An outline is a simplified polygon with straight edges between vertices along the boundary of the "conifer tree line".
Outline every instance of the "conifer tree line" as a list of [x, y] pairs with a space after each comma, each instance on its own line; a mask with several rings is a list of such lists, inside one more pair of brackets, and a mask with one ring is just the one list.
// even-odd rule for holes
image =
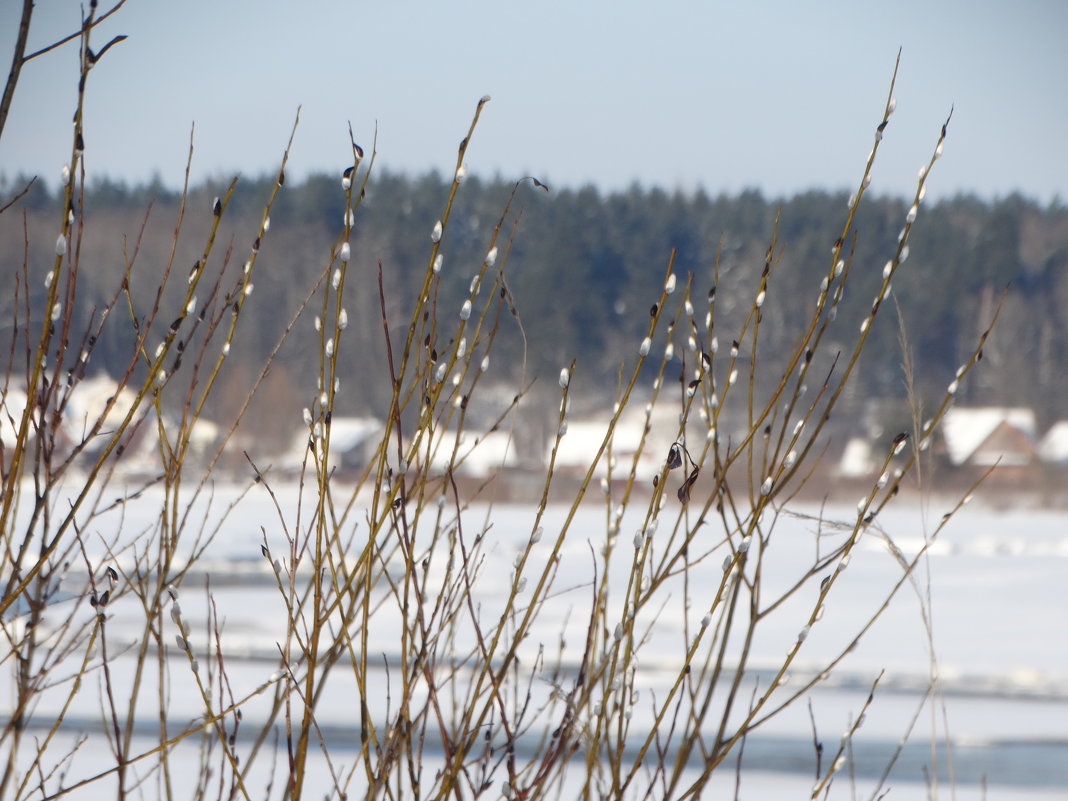
[[[809, 314], [834, 243], [827, 239], [844, 218], [847, 194], [815, 190], [786, 198], [769, 198], [754, 190], [727, 196], [634, 187], [621, 192], [545, 187], [522, 181], [502, 225], [502, 263], [520, 324], [503, 326], [493, 370], [501, 380], [552, 376], [573, 357], [611, 404], [618, 365], [634, 355], [673, 248], [676, 275], [693, 274], [693, 303], [700, 307], [714, 283], [717, 295], [715, 326], [722, 344], [729, 344], [771, 247], [775, 258], [764, 305], [763, 358], [791, 344], [777, 340]], [[1068, 209], [1014, 195], [992, 201], [963, 196], [924, 205], [912, 235], [911, 257], [895, 279], [891, 301], [900, 298], [900, 312], [887, 310], [873, 331], [849, 406], [859, 417], [871, 400], [904, 399], [903, 348], [908, 348], [920, 397], [938, 398], [1000, 301], [1000, 317], [981, 368], [959, 393], [957, 403], [1032, 407], [1042, 428], [1068, 413]], [[410, 176], [376, 168], [356, 218], [353, 248], [356, 282], [351, 291], [349, 341], [342, 352], [351, 381], [338, 403], [347, 414], [370, 413], [389, 396], [377, 275], [381, 263], [388, 324], [400, 328], [425, 270], [431, 230], [449, 185], [438, 173]], [[345, 212], [337, 174], [289, 181], [274, 206], [255, 291], [256, 306], [233, 345], [238, 360], [216, 402], [222, 418], [241, 400], [255, 376], [239, 364], [259, 364], [276, 344], [282, 327], [327, 261]], [[113, 294], [130, 260], [133, 313], [149, 308], [169, 253], [181, 194], [157, 181], [136, 186], [102, 179], [89, 184], [82, 211], [87, 221], [76, 328]], [[516, 184], [470, 177], [464, 183], [443, 242], [441, 314], [458, 309]], [[8, 287], [23, 279], [31, 291], [31, 316], [42, 312], [32, 301], [43, 299], [46, 249], [25, 247], [25, 242], [52, 241], [59, 199], [41, 179], [20, 202], [20, 213], [0, 217], [0, 274]], [[904, 199], [868, 195], [858, 211], [852, 266], [861, 280], [842, 304], [842, 326], [861, 319], [878, 289], [884, 260], [892, 253], [908, 204]], [[258, 401], [279, 410], [297, 410], [314, 381], [311, 362], [301, 352], [313, 344], [310, 317], [284, 345]], [[240, 180], [221, 230], [227, 252], [242, 253], [256, 228], [273, 177]], [[192, 264], [211, 216], [212, 200], [230, 181], [219, 179], [192, 188], [175, 261], [179, 270]], [[128, 320], [111, 320], [94, 353], [94, 370], [117, 371], [127, 358], [134, 331]], [[25, 179], [0, 180], [0, 195], [9, 196], [25, 185]], [[13, 293], [5, 293], [4, 319], [15, 319]], [[5, 352], [11, 347], [11, 322], [2, 333]], [[240, 270], [240, 255], [232, 255], [229, 269]], [[685, 336], [674, 347], [684, 354]]]

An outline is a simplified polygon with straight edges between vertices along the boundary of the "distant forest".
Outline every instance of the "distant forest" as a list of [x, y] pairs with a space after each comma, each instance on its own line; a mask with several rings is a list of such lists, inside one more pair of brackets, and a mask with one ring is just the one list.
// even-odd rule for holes
[[[634, 359], [673, 248], [680, 288], [693, 275], [692, 299], [699, 316], [718, 272], [715, 330], [725, 343], [749, 307], [770, 244], [775, 241], [760, 344], [765, 361], [788, 346], [810, 313], [846, 215], [847, 194], [818, 191], [772, 200], [755, 191], [717, 196], [639, 188], [607, 194], [591, 188], [545, 191], [529, 181], [521, 182], [502, 224], [500, 258], [521, 326], [505, 312], [490, 376], [516, 383], [523, 372], [549, 387], [561, 366], [576, 358], [591, 407], [611, 404], [619, 363]], [[991, 202], [965, 196], [921, 206], [911, 237], [911, 256], [894, 279], [892, 298], [878, 317], [848, 404], [860, 426], [873, 407], [904, 409], [903, 345], [910, 353], [916, 391], [928, 404], [938, 401], [1005, 293], [1000, 319], [980, 367], [958, 393], [958, 403], [1019, 405], [1034, 408], [1041, 428], [1068, 412], [1068, 209], [1058, 203], [1044, 207], [1017, 195]], [[382, 413], [388, 393], [377, 276], [381, 263], [390, 329], [402, 341], [411, 302], [427, 267], [431, 229], [440, 214], [451, 183], [436, 173], [413, 177], [375, 170], [356, 214], [347, 305], [351, 323], [339, 350], [352, 381], [339, 400], [341, 413]], [[339, 174], [286, 182], [275, 204], [256, 268], [255, 293], [245, 314], [215, 415], [234, 412], [293, 311], [329, 262], [345, 213]], [[134, 259], [131, 290], [137, 315], [150, 308], [170, 251], [181, 196], [157, 183], [135, 187], [105, 180], [91, 183], [78, 213], [85, 224], [76, 319], [86, 322], [93, 310], [115, 294], [127, 259]], [[444, 237], [439, 316], [459, 309], [516, 185], [471, 177], [462, 184]], [[39, 180], [19, 203], [0, 217], [0, 270], [7, 287], [26, 274], [33, 302], [42, 300], [60, 213], [57, 196]], [[866, 195], [856, 218], [852, 285], [839, 314], [842, 336], [853, 336], [881, 282], [882, 265], [891, 257], [911, 201]], [[274, 411], [297, 414], [315, 390], [313, 308], [294, 330], [263, 390]], [[216, 269], [230, 250], [228, 270], [239, 271], [258, 226], [273, 178], [241, 179], [224, 217]], [[228, 180], [192, 188], [174, 262], [173, 296], [202, 249], [214, 197], [224, 193]], [[93, 369], [119, 373], [126, 363], [133, 335], [128, 310], [120, 303], [93, 357]], [[0, 180], [0, 197], [5, 203], [26, 181]], [[13, 292], [7, 292], [4, 319], [15, 320]], [[685, 351], [685, 334], [675, 333], [676, 353]]]

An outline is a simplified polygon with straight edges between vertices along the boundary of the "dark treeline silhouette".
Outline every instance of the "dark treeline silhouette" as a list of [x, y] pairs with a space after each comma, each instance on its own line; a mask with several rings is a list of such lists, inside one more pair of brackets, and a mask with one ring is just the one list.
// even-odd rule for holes
[[[774, 236], [774, 252], [759, 344], [763, 358], [791, 344], [781, 338], [808, 319], [847, 210], [846, 194], [818, 191], [772, 200], [755, 191], [715, 196], [636, 187], [609, 195], [590, 188], [544, 191], [528, 181], [520, 185], [500, 231], [500, 259], [522, 326], [505, 320], [494, 364], [495, 378], [519, 378], [526, 341], [526, 375], [552, 376], [573, 357], [610, 403], [619, 362], [634, 356], [672, 249], [680, 287], [693, 274], [692, 302], [701, 319], [718, 264], [715, 330], [726, 347], [754, 301], [751, 296]], [[875, 325], [848, 407], [860, 417], [873, 400], [898, 402], [895, 413], [906, 414], [901, 331], [905, 331], [919, 397], [930, 404], [940, 397], [1005, 292], [1001, 317], [978, 373], [958, 392], [958, 403], [1032, 406], [1042, 426], [1064, 415], [1068, 384], [1068, 209], [1013, 196], [991, 202], [965, 196], [921, 206], [911, 237], [911, 256], [899, 272]], [[376, 170], [356, 216], [353, 256], [356, 278], [348, 290], [350, 326], [340, 352], [352, 381], [340, 406], [351, 413], [373, 410], [389, 397], [376, 274], [381, 263], [390, 328], [401, 339], [408, 323], [399, 310], [410, 308], [427, 266], [431, 232], [450, 186], [438, 173], [414, 177]], [[286, 184], [272, 212], [271, 227], [260, 254], [253, 309], [233, 346], [257, 365], [276, 343], [281, 329], [329, 259], [345, 214], [339, 176], [318, 175]], [[144, 187], [99, 179], [84, 197], [80, 321], [114, 292], [136, 251], [130, 289], [135, 307], [150, 304], [169, 255], [181, 194], [156, 182]], [[439, 315], [458, 312], [515, 185], [511, 183], [468, 178], [444, 233]], [[879, 290], [883, 265], [891, 257], [911, 202], [867, 195], [857, 214], [850, 269], [859, 273], [835, 323], [854, 331]], [[26, 266], [31, 297], [40, 300], [51, 248], [23, 246], [54, 241], [59, 200], [38, 180], [18, 205], [0, 218], [0, 274], [10, 287]], [[277, 409], [297, 409], [314, 390], [314, 367], [306, 352], [315, 346], [311, 312], [282, 350], [264, 390]], [[273, 178], [239, 181], [221, 228], [228, 270], [240, 270]], [[229, 183], [220, 179], [191, 188], [173, 270], [179, 280], [199, 254], [215, 198]], [[94, 369], [118, 370], [128, 354], [133, 330], [128, 320], [113, 319], [94, 356]], [[240, 398], [254, 375], [237, 369], [227, 376], [235, 386], [217, 399]], [[685, 367], [688, 332], [680, 323], [674, 335], [676, 358]], [[25, 184], [9, 179], [0, 188], [5, 199]], [[5, 315], [15, 315], [9, 292]]]

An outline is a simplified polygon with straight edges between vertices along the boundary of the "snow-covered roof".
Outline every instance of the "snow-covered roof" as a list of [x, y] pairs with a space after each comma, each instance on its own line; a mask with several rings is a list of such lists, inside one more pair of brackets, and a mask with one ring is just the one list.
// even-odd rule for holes
[[842, 476], [854, 478], [868, 476], [875, 470], [875, 463], [872, 457], [872, 446], [868, 440], [858, 437], [854, 437], [847, 442], [837, 468], [837, 473]]
[[96, 376], [85, 378], [77, 383], [72, 390], [67, 407], [67, 418], [76, 431], [82, 428], [91, 428], [104, 411], [110, 398], [115, 397], [115, 402], [104, 424], [104, 430], [110, 429], [120, 424], [136, 401], [138, 395], [127, 386], [119, 390], [117, 382], [105, 373], [98, 373]]
[[19, 424], [27, 403], [27, 393], [20, 387], [9, 387], [0, 398], [0, 439], [5, 447], [14, 447]]
[[[363, 445], [368, 438], [382, 432], [383, 422], [373, 417], [345, 417], [335, 416], [331, 418], [330, 429], [330, 449], [341, 452], [350, 451]], [[306, 431], [302, 431], [301, 436], [302, 440], [301, 449], [307, 440]]]
[[1041, 440], [1038, 447], [1038, 454], [1043, 461], [1055, 463], [1068, 463], [1068, 420], [1062, 420], [1051, 427]]
[[[330, 430], [330, 469], [335, 469], [339, 467], [347, 454], [359, 451], [368, 441], [381, 433], [384, 423], [374, 417], [354, 417], [334, 416], [331, 421]], [[309, 428], [299, 425], [295, 428], [292, 444], [276, 463], [281, 469], [297, 470], [304, 461], [307, 453], [309, 438]]]
[[454, 448], [456, 452], [455, 465], [458, 473], [479, 478], [486, 478], [503, 467], [515, 467], [518, 463], [515, 445], [509, 431], [493, 431], [480, 435], [470, 432], [461, 434], [458, 442], [456, 430], [443, 430], [435, 437], [436, 441], [431, 460], [431, 469], [436, 472], [444, 472], [449, 465]]
[[[587, 421], [574, 421], [568, 423], [567, 430], [560, 441], [556, 457], [556, 467], [587, 470], [603, 443], [608, 429], [607, 418]], [[643, 426], [619, 420], [613, 432], [612, 447], [614, 453], [619, 456], [633, 456], [641, 441]], [[605, 467], [603, 463], [598, 465], [597, 475], [604, 475]], [[553, 436], [547, 444], [547, 453], [551, 451], [555, 440]]]
[[941, 427], [950, 461], [957, 466], [967, 462], [993, 433], [1003, 424], [1016, 429], [1031, 439], [1035, 436], [1036, 423], [1033, 411], [1026, 408], [994, 407], [984, 407], [964, 408], [956, 407], [947, 411]]
[[189, 436], [190, 444], [195, 448], [205, 448], [209, 447], [215, 443], [221, 433], [220, 426], [212, 421], [202, 418], [198, 418], [193, 423], [190, 429]]
[[[619, 478], [625, 476], [633, 466], [640, 479], [657, 474], [663, 466], [673, 443], [686, 441], [703, 443], [708, 432], [708, 425], [695, 413], [688, 422], [685, 439], [679, 436], [679, 407], [669, 402], [661, 403], [651, 409], [634, 400], [616, 422], [611, 443], [612, 453], [618, 463], [612, 474]], [[604, 415], [592, 419], [569, 421], [567, 432], [561, 439], [556, 461], [556, 466], [568, 469], [586, 471], [604, 441], [612, 411], [605, 411]], [[594, 473], [595, 477], [604, 477], [607, 473], [607, 459], [602, 459]], [[546, 454], [550, 453], [556, 437], [549, 437]], [[633, 459], [640, 446], [642, 450], [636, 466]]]

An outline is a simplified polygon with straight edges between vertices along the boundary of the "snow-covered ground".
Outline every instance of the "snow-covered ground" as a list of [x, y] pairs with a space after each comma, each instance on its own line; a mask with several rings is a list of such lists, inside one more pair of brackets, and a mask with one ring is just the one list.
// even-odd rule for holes
[[[912, 584], [907, 582], [882, 617], [830, 677], [811, 691], [811, 707], [793, 703], [746, 741], [740, 797], [806, 798], [814, 779], [813, 718], [827, 758], [864, 703], [874, 678], [885, 669], [874, 701], [852, 744], [858, 796], [866, 796], [915, 716], [914, 729], [891, 778], [891, 799], [927, 798], [929, 765], [938, 765], [938, 797], [964, 799], [1068, 799], [1068, 515], [1028, 510], [998, 512], [972, 504], [961, 510], [929, 548]], [[223, 622], [222, 640], [235, 697], [261, 685], [274, 670], [285, 619], [282, 601], [259, 549], [265, 536], [273, 554], [284, 551], [279, 515], [260, 486], [241, 498], [239, 490], [216, 489], [210, 517], [237, 503], [180, 593], [195, 649], [206, 645], [204, 577]], [[884, 533], [907, 559], [917, 553], [950, 506], [932, 500], [926, 508], [904, 501], [880, 514], [829, 597], [825, 614], [804, 640], [783, 693], [803, 682], [852, 639], [902, 574], [899, 558], [888, 550]], [[663, 697], [678, 671], [677, 653], [693, 634], [722, 573], [722, 549], [690, 570], [688, 607], [678, 585], [655, 620], [639, 617], [639, 628], [650, 626], [650, 641], [642, 653], [635, 684], [651, 697]], [[589, 504], [579, 510], [562, 546], [556, 595], [540, 610], [530, 642], [555, 645], [563, 633], [581, 643], [594, 551], [605, 541], [605, 508]], [[532, 534], [535, 510], [522, 504], [472, 508], [462, 516], [468, 539], [489, 523], [484, 539], [485, 560], [474, 591], [484, 621], [492, 620], [513, 577], [513, 559]], [[815, 520], [854, 520], [856, 509], [798, 506], [779, 516], [765, 558], [764, 587], [769, 596], [785, 588], [819, 548], [825, 553], [839, 535]], [[751, 681], [765, 686], [812, 610], [815, 585], [776, 609], [753, 644]], [[357, 738], [355, 689], [341, 678], [319, 709], [319, 724], [330, 727], [331, 745], [341, 757]], [[160, 494], [150, 491], [124, 505], [121, 529], [117, 514], [92, 521], [91, 536], [142, 532], [159, 512]], [[170, 708], [189, 712], [175, 717], [175, 726], [194, 719], [202, 706], [187, 668], [175, 661]], [[110, 605], [109, 637], [117, 646], [138, 632], [138, 602], [127, 594]], [[551, 507], [542, 523], [545, 535], [532, 549], [526, 572], [533, 581], [565, 519], [566, 509]], [[100, 709], [95, 687], [80, 694], [68, 712], [66, 733], [99, 726]], [[637, 510], [623, 519], [609, 582], [623, 579], [632, 552], [631, 538], [640, 523]], [[97, 734], [82, 747], [68, 774], [68, 783], [112, 758]], [[400, 619], [384, 608], [373, 649], [386, 661], [397, 655], [397, 639], [386, 634]], [[290, 529], [297, 517], [297, 487], [274, 488]], [[132, 661], [120, 657], [112, 665], [113, 681], [120, 687], [131, 676]], [[54, 711], [59, 697], [45, 694], [35, 714], [43, 721]], [[734, 769], [723, 771], [712, 787], [733, 795]], [[830, 793], [832, 798], [853, 797], [847, 770]], [[195, 765], [192, 746], [176, 750], [177, 764]], [[444, 570], [444, 554], [437, 553], [428, 568], [432, 576]], [[647, 706], [635, 706], [634, 726], [651, 719]], [[263, 701], [257, 700], [244, 712], [251, 728]], [[924, 701], [932, 670], [939, 676], [933, 695]], [[328, 787], [324, 764], [310, 774]], [[668, 535], [666, 514], [652, 546]], [[930, 639], [920, 609], [930, 609]], [[145, 708], [145, 724], [152, 724], [154, 710]], [[371, 694], [384, 698], [385, 680]], [[156, 694], [150, 686], [141, 690], [149, 700]], [[709, 548], [717, 537], [709, 527]]]

